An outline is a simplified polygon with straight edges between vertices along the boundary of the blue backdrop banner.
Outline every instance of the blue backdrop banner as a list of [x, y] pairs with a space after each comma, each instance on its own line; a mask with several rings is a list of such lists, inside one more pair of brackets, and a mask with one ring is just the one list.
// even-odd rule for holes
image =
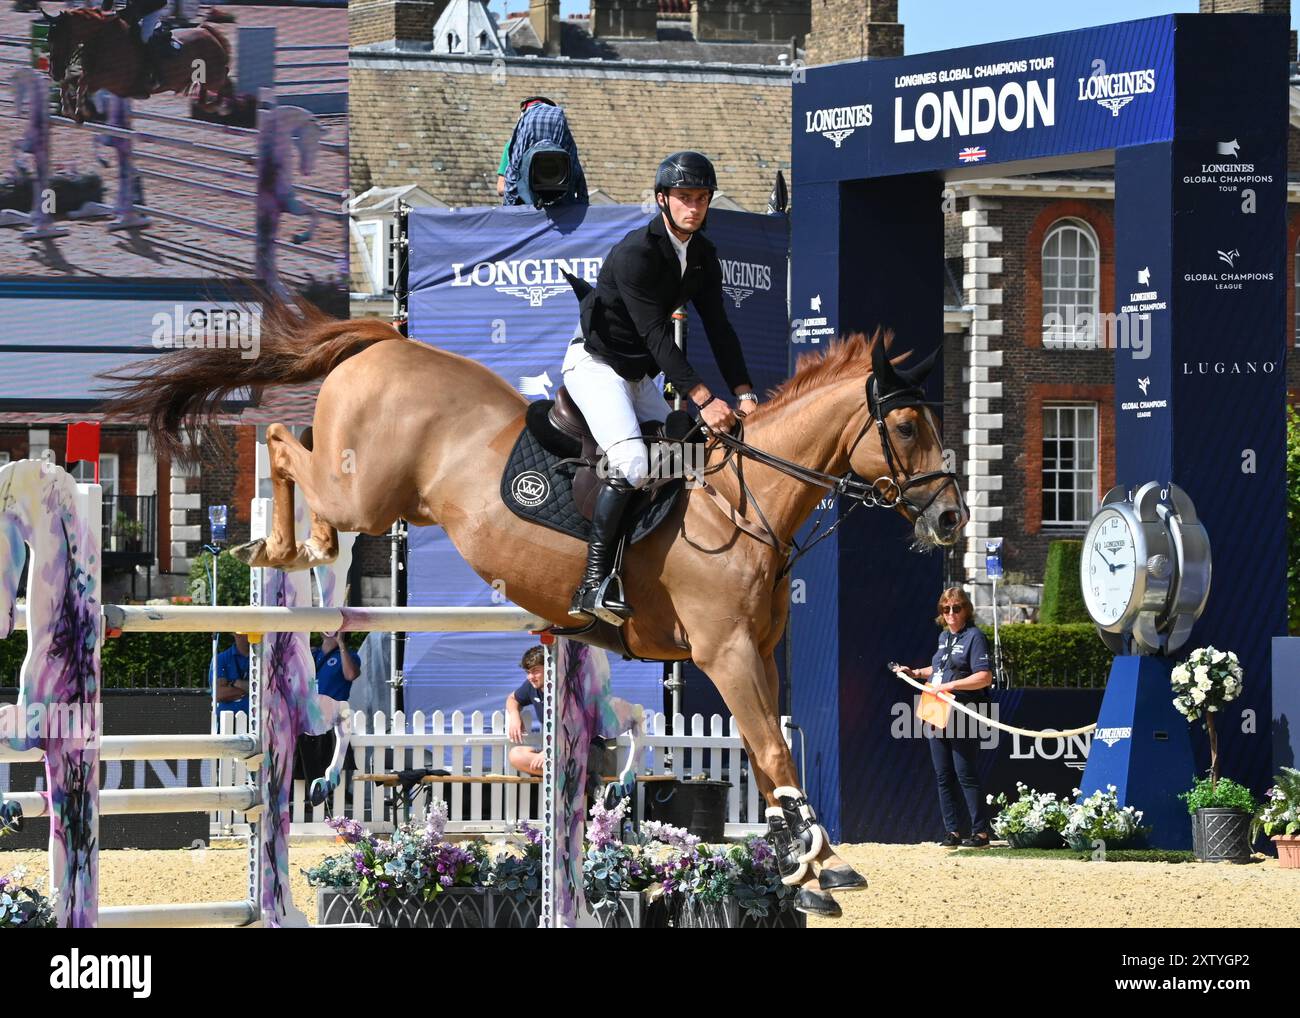
[[[608, 250], [628, 233], [649, 224], [651, 216], [639, 206], [591, 206], [542, 211], [526, 207], [494, 207], [454, 210], [419, 210], [410, 216], [410, 333], [413, 338], [474, 359], [500, 374], [529, 399], [550, 398], [559, 384], [563, 354], [577, 327], [578, 302], [562, 274], [567, 271], [594, 284]], [[727, 312], [743, 343], [755, 387], [761, 391], [786, 377], [787, 218], [713, 209], [706, 226], [722, 260]], [[523, 677], [518, 661], [534, 640], [526, 634], [413, 634], [408, 642], [405, 665], [407, 710], [497, 710]], [[411, 605], [486, 605], [508, 603], [468, 567], [440, 528], [411, 528], [409, 598]], [[614, 693], [655, 710], [663, 709], [661, 665], [615, 660], [611, 656]], [[688, 315], [688, 350], [694, 367], [711, 387], [723, 386], [694, 312]], [[707, 683], [693, 682], [685, 703], [688, 713], [722, 713], [721, 700]]]

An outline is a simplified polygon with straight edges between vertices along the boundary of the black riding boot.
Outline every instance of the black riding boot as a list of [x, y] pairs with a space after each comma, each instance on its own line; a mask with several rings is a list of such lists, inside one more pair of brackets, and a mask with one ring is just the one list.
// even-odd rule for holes
[[627, 505], [637, 490], [619, 482], [604, 478], [597, 493], [592, 516], [587, 565], [583, 579], [574, 594], [569, 613], [571, 617], [586, 620], [597, 618], [615, 625], [620, 625], [633, 615], [633, 608], [623, 600], [621, 580], [611, 577], [622, 519]]
[[146, 61], [148, 68], [150, 88], [159, 88], [163, 85], [164, 67], [165, 63], [173, 52], [173, 42], [170, 30], [161, 27], [150, 36], [145, 45]]

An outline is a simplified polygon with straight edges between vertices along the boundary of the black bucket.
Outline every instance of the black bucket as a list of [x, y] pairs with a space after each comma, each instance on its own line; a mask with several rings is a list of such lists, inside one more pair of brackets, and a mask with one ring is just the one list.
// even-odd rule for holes
[[685, 829], [707, 843], [723, 842], [725, 829], [727, 798], [731, 786], [729, 782], [704, 780], [676, 780], [669, 782], [654, 782], [646, 784], [645, 801], [645, 818]]

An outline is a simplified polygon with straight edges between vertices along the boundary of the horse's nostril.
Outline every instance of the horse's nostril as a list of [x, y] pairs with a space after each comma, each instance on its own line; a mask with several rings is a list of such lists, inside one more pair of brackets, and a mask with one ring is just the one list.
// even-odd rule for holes
[[947, 510], [940, 514], [940, 523], [943, 529], [948, 532], [955, 531], [960, 522], [960, 514], [954, 510]]

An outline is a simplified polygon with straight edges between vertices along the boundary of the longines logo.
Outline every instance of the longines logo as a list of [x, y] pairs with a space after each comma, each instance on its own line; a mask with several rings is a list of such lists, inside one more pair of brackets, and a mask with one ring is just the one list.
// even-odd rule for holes
[[1234, 375], [1272, 374], [1276, 372], [1278, 367], [1278, 361], [1186, 362], [1182, 363], [1183, 375], [1236, 374]]
[[1078, 101], [1094, 101], [1110, 111], [1114, 117], [1138, 95], [1154, 92], [1157, 86], [1153, 67], [1141, 70], [1121, 72], [1112, 74], [1098, 74], [1078, 79], [1079, 90]]
[[752, 295], [756, 290], [771, 291], [771, 266], [759, 263], [749, 263], [726, 259], [720, 259], [723, 283], [722, 289], [732, 298], [735, 307], [739, 308], [745, 299]]
[[1124, 739], [1132, 738], [1132, 727], [1112, 727], [1094, 729], [1093, 738], [1105, 743], [1108, 748], [1113, 748], [1116, 743]]
[[520, 505], [526, 507], [532, 507], [542, 504], [550, 495], [550, 485], [546, 476], [536, 471], [525, 471], [515, 477], [511, 485], [511, 496]]
[[451, 267], [453, 272], [452, 286], [474, 286], [491, 287], [502, 293], [526, 300], [531, 307], [541, 307], [546, 300], [558, 295], [573, 292], [562, 274], [567, 272], [594, 284], [604, 258], [575, 257], [571, 258], [529, 258], [476, 263], [467, 270], [465, 263], [453, 263]]
[[855, 105], [806, 111], [806, 124], [805, 133], [819, 133], [833, 142], [836, 149], [841, 147], [843, 141], [854, 133], [857, 128], [872, 126], [872, 104]]

